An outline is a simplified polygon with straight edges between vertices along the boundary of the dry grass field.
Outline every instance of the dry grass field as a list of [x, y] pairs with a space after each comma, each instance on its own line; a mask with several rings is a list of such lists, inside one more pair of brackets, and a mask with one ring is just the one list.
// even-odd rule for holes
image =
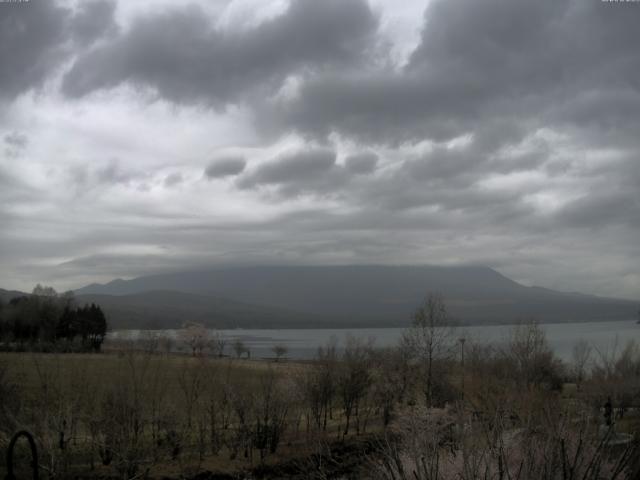
[[[255, 360], [151, 351], [129, 345], [103, 353], [0, 353], [0, 449], [4, 452], [14, 431], [28, 430], [37, 440], [41, 478], [160, 478], [183, 479], [208, 478], [369, 478], [391, 480], [502, 480], [631, 479], [637, 473], [640, 385], [640, 348], [632, 343], [614, 357], [562, 363], [554, 356], [537, 324], [516, 328], [507, 349], [468, 343], [464, 364], [444, 350], [430, 352], [408, 342], [391, 349], [376, 349], [362, 340], [351, 339], [340, 352], [329, 344], [311, 361]], [[29, 462], [25, 444], [21, 442], [14, 458], [24, 476]], [[430, 340], [430, 333], [415, 327], [418, 341]], [[0, 474], [5, 475], [5, 455], [0, 458]]]

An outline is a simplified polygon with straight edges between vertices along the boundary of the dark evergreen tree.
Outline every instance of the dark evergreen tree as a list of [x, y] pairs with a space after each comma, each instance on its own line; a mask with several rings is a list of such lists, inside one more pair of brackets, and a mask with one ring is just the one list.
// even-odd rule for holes
[[99, 351], [106, 335], [107, 327], [106, 317], [100, 307], [92, 303], [89, 309], [88, 339], [91, 347], [94, 350]]
[[58, 322], [56, 329], [56, 339], [63, 339], [72, 340], [76, 336], [75, 327], [77, 314], [76, 310], [66, 306]]
[[61, 340], [66, 340], [72, 342], [79, 337], [83, 349], [99, 351], [106, 335], [107, 329], [107, 322], [106, 317], [100, 306], [93, 304], [80, 307], [73, 307], [73, 296], [69, 294], [59, 295], [49, 287], [37, 286], [31, 296], [22, 296], [11, 299], [7, 305], [1, 304], [0, 309], [0, 343], [15, 345], [51, 343]]

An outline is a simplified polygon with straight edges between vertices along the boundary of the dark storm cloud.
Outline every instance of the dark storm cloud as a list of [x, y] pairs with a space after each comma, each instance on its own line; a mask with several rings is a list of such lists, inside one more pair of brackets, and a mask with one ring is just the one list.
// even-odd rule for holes
[[487, 159], [476, 157], [473, 153], [466, 150], [460, 151], [453, 151], [442, 148], [438, 148], [429, 154], [419, 159], [405, 162], [404, 171], [410, 178], [420, 181], [432, 180], [445, 181], [451, 181], [460, 176], [469, 176], [474, 174], [473, 170], [479, 163], [483, 163]]
[[489, 174], [507, 174], [535, 170], [547, 160], [550, 151], [545, 145], [541, 145], [536, 149], [526, 153], [517, 153], [501, 154], [493, 151], [485, 152], [479, 147], [477, 142], [472, 142], [466, 149], [450, 149], [439, 147], [417, 159], [405, 161], [401, 173], [416, 181], [423, 182], [428, 181], [445, 183], [450, 187], [455, 187], [461, 182], [471, 184]]
[[601, 227], [621, 223], [636, 227], [640, 224], [640, 195], [637, 189], [626, 191], [610, 191], [600, 192], [585, 196], [571, 202], [562, 209], [557, 218], [559, 224], [586, 228]]
[[374, 153], [368, 152], [346, 157], [343, 165], [337, 163], [337, 154], [334, 150], [319, 148], [307, 148], [287, 152], [245, 173], [236, 183], [237, 187], [244, 190], [265, 187], [269, 187], [281, 197], [285, 198], [303, 195], [341, 197], [355, 202], [368, 188], [376, 188], [366, 182], [366, 176], [374, 171], [378, 162], [378, 156]]
[[241, 100], [243, 95], [258, 86], [270, 85], [276, 89], [288, 75], [301, 71], [304, 67], [314, 69], [329, 65], [351, 64], [358, 61], [363, 51], [372, 47], [377, 20], [364, 0], [293, 0], [285, 13], [244, 32], [224, 32], [213, 27], [202, 10], [194, 6], [177, 8], [139, 18], [128, 31], [110, 42], [80, 56], [63, 80], [63, 92], [72, 97], [79, 97], [98, 89], [110, 88], [128, 82], [153, 88], [163, 97], [175, 101], [195, 102], [202, 101], [218, 106]]
[[247, 161], [241, 157], [225, 157], [223, 158], [219, 158], [210, 163], [204, 171], [204, 175], [209, 179], [214, 179], [237, 175], [244, 171]]
[[238, 183], [241, 188], [250, 188], [262, 185], [281, 185], [313, 182], [329, 174], [336, 166], [336, 152], [322, 149], [320, 150], [303, 150], [285, 154], [278, 158], [257, 168], [240, 179]]
[[[592, 106], [599, 106], [598, 98], [619, 95], [627, 105], [623, 109], [605, 107], [607, 125], [617, 125], [629, 132], [635, 125], [640, 86], [640, 60], [636, 47], [640, 38], [637, 22], [640, 17], [640, 8], [633, 4], [618, 5], [592, 0], [546, 0], [524, 3], [507, 0], [453, 1], [434, 0], [428, 7], [420, 43], [404, 69], [380, 71], [376, 74], [353, 72], [330, 72], [311, 78], [302, 85], [299, 94], [294, 100], [281, 102], [280, 110], [266, 110], [268, 115], [282, 117], [281, 128], [289, 128], [324, 137], [333, 130], [369, 142], [381, 143], [425, 139], [446, 140], [472, 131], [488, 119], [502, 119], [532, 128], [553, 120], [577, 123], [594, 121], [595, 109], [575, 107], [585, 93], [590, 91]], [[633, 122], [628, 123], [628, 112], [632, 112]]]
[[0, 99], [10, 100], [22, 93], [41, 86], [51, 73], [73, 54], [73, 49], [69, 41], [73, 38], [77, 41], [75, 48], [80, 50], [115, 27], [114, 18], [115, 3], [111, 1], [82, 1], [76, 13], [52, 0], [31, 0], [27, 2], [0, 2], [0, 80]]
[[[248, 172], [238, 179], [236, 185], [243, 190], [268, 187], [280, 197], [286, 199], [293, 197], [304, 195], [319, 197], [339, 197], [356, 202], [358, 179], [368, 169], [372, 166], [373, 156], [367, 157], [366, 161], [360, 160], [360, 165], [355, 169], [337, 163], [337, 156], [335, 151], [326, 149], [304, 149], [286, 153]], [[361, 185], [360, 188], [368, 188]]]
[[638, 186], [640, 182], [640, 164], [637, 153], [625, 158], [613, 159], [594, 168], [578, 170], [576, 174], [588, 187], [585, 193], [562, 207], [555, 217], [556, 228], [574, 227], [591, 229], [619, 225], [625, 225], [637, 230], [640, 225], [640, 190]]
[[345, 167], [347, 171], [353, 174], [366, 174], [374, 172], [378, 162], [378, 157], [375, 153], [369, 152], [348, 156], [345, 160]]
[[55, 2], [48, 0], [34, 0], [29, 2], [0, 2], [0, 99], [10, 99], [23, 92], [42, 84], [52, 68], [56, 66], [64, 54], [63, 44], [67, 35], [66, 31], [70, 17], [70, 11], [58, 6]]
[[116, 33], [116, 25], [114, 19], [116, 4], [116, 0], [97, 0], [95, 1], [84, 1], [79, 4], [79, 10], [75, 15], [73, 23], [73, 35], [76, 40], [86, 45], [91, 43], [98, 38], [110, 33]]
[[[363, 206], [373, 204], [393, 211], [432, 208], [444, 215], [480, 215], [493, 227], [504, 221], [525, 231], [621, 224], [637, 229], [638, 196], [626, 187], [632, 174], [617, 175], [624, 168], [615, 157], [640, 157], [640, 59], [636, 46], [640, 41], [640, 7], [629, 3], [616, 5], [601, 1], [551, 0], [525, 3], [506, 0], [465, 1], [433, 0], [427, 9], [420, 41], [403, 68], [386, 67], [370, 70], [348, 69], [322, 72], [303, 80], [296, 95], [259, 110], [257, 123], [269, 131], [296, 131], [323, 141], [333, 132], [360, 143], [399, 146], [428, 139], [438, 144], [427, 153], [407, 160], [395, 171], [352, 191], [351, 201]], [[599, 172], [588, 169], [585, 157], [589, 151], [607, 150], [612, 157]], [[573, 200], [576, 176], [581, 178], [580, 190], [602, 189], [606, 192]], [[558, 202], [560, 207], [541, 215], [536, 195]], [[464, 148], [449, 148], [445, 142], [465, 136], [472, 138]], [[483, 187], [481, 181], [497, 177], [505, 186], [495, 191]], [[577, 149], [558, 158], [560, 141]], [[550, 139], [538, 130], [561, 134]], [[536, 180], [545, 171], [548, 181]], [[519, 187], [508, 187], [519, 177]]]
[[493, 225], [508, 218], [515, 220], [519, 216], [531, 218], [534, 213], [531, 207], [521, 203], [521, 196], [528, 192], [518, 191], [488, 191], [479, 187], [468, 178], [444, 181], [437, 177], [424, 177], [419, 168], [420, 160], [408, 162], [391, 175], [379, 179], [360, 188], [353, 189], [353, 202], [364, 209], [373, 209], [381, 218], [391, 213], [395, 215], [404, 212], [419, 209], [432, 211], [429, 215], [441, 216], [445, 222], [455, 221], [456, 215], [477, 217], [486, 225]]

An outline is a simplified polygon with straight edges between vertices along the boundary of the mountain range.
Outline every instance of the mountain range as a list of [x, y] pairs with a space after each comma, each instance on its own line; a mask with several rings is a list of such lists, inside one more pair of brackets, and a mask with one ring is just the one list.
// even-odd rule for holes
[[264, 266], [219, 268], [144, 276], [128, 280], [118, 279], [105, 284], [92, 284], [75, 291], [79, 302], [97, 302], [106, 312], [113, 328], [176, 328], [188, 320], [219, 328], [284, 328], [390, 326], [402, 327], [410, 324], [412, 314], [426, 294], [436, 291], [444, 296], [449, 314], [457, 322], [469, 324], [489, 324], [512, 323], [527, 318], [534, 318], [541, 322], [595, 321], [633, 319], [638, 309], [638, 302], [524, 286], [487, 267], [475, 266], [444, 267], [438, 266]]
[[[187, 322], [196, 322], [217, 328], [280, 328], [403, 327], [410, 324], [412, 315], [422, 299], [431, 291], [443, 295], [451, 319], [464, 324], [507, 324], [533, 317], [541, 322], [558, 322], [628, 320], [636, 318], [639, 303], [634, 301], [563, 292], [537, 287], [524, 286], [487, 267], [469, 266], [453, 267], [431, 266], [264, 266], [253, 267], [217, 268], [144, 276], [128, 280], [118, 279], [105, 284], [94, 284], [75, 290], [78, 304], [97, 303], [103, 308], [113, 329], [136, 328], [145, 329], [178, 328]], [[5, 302], [25, 293], [0, 289], [0, 298]]]

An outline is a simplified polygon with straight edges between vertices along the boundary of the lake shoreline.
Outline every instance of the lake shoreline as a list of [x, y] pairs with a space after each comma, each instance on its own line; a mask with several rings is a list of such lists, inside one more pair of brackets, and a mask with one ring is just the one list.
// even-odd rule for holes
[[[335, 325], [331, 324], [325, 325], [310, 325], [278, 327], [263, 326], [224, 328], [210, 327], [204, 326], [210, 330], [222, 330], [226, 331], [237, 330], [271, 330], [275, 331], [284, 330], [342, 330], [365, 329], [387, 329], [410, 328], [412, 323], [408, 323], [405, 325], [390, 325], [385, 324], [379, 325], [343, 324]], [[530, 323], [530, 319], [524, 318], [520, 321], [500, 322], [452, 322], [451, 326], [456, 328], [477, 327], [515, 326], [527, 323]], [[639, 323], [637, 319], [633, 318], [627, 319], [613, 319], [605, 320], [599, 319], [579, 320], [557, 321], [535, 321], [540, 325], [592, 324], [594, 323], [633, 322]], [[181, 328], [115, 328], [107, 332], [148, 331], [158, 332], [165, 331], [177, 331]]]
[[[319, 347], [334, 343], [341, 348], [349, 337], [371, 340], [374, 346], [383, 348], [396, 346], [407, 328], [396, 327], [374, 327], [376, 328], [306, 329], [209, 329], [210, 337], [221, 336], [226, 343], [225, 355], [232, 351], [233, 343], [239, 341], [249, 350], [252, 358], [273, 357], [273, 348], [278, 345], [286, 347], [288, 359], [310, 359], [315, 355]], [[619, 349], [630, 339], [640, 343], [640, 329], [635, 320], [613, 321], [603, 322], [569, 322], [540, 324], [554, 352], [562, 359], [570, 360], [574, 345], [582, 339], [599, 351], [606, 352]], [[508, 340], [513, 331], [519, 324], [505, 324], [503, 325], [487, 325], [461, 326], [456, 329], [455, 337], [463, 337], [475, 343], [501, 345]], [[122, 341], [142, 341], [156, 337], [167, 337], [171, 339], [175, 348], [180, 347], [179, 329], [165, 330], [116, 330], [108, 333], [107, 343]]]

